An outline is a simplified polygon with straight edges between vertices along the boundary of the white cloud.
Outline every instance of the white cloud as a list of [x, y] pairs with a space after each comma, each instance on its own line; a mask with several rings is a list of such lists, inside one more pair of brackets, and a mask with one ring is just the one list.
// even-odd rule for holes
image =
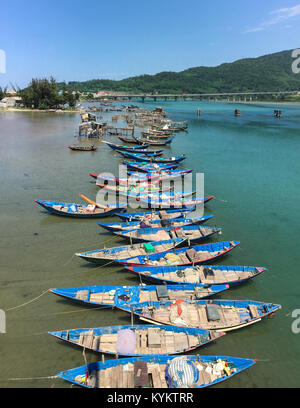
[[252, 33], [261, 31], [265, 30], [271, 26], [272, 26], [286, 20], [296, 17], [300, 15], [300, 4], [297, 5], [289, 8], [285, 8], [274, 10], [269, 14], [273, 16], [273, 17], [266, 21], [262, 23], [258, 26], [248, 30], [244, 32], [246, 33]]

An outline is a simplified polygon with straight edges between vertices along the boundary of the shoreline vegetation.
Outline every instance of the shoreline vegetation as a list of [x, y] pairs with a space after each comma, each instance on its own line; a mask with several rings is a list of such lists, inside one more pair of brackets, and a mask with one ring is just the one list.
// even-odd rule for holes
[[[51, 113], [69, 113], [78, 114], [82, 113], [84, 109], [80, 108], [53, 109], [40, 109], [36, 108], [14, 107], [0, 107], [0, 113], [9, 112], [20, 112]], [[271, 101], [235, 101], [219, 100], [214, 101], [204, 101], [204, 102], [209, 103], [222, 103], [234, 105], [240, 105], [238, 104], [247, 105], [257, 105], [286, 106], [291, 106], [300, 107], [300, 102], [286, 102], [282, 101], [282, 102], [275, 101], [269, 100]], [[81, 102], [89, 102], [89, 100], [82, 100]], [[93, 102], [101, 102], [101, 100], [97, 101], [93, 100]], [[198, 102], [203, 104], [203, 101]], [[114, 102], [120, 102], [119, 100]], [[137, 102], [139, 101], [134, 101]]]

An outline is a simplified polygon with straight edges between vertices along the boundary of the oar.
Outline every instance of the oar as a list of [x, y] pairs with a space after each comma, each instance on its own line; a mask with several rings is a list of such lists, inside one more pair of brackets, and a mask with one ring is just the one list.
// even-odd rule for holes
[[109, 207], [107, 206], [101, 205], [89, 199], [83, 195], [82, 194], [78, 194], [78, 196], [82, 198], [89, 203], [95, 206], [100, 208], [109, 209]]

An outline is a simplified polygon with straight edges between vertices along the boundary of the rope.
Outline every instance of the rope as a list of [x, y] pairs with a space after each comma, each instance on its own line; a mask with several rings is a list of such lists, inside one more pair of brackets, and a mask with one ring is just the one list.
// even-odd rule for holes
[[0, 381], [17, 381], [34, 380], [51, 379], [55, 379], [60, 377], [57, 376], [49, 376], [45, 377], [35, 377], [29, 378], [31, 377], [25, 378], [13, 378], [3, 379], [1, 380], [0, 378]]
[[71, 258], [65, 263], [61, 266], [63, 266], [67, 265], [73, 258], [75, 255], [74, 253]]
[[103, 265], [98, 266], [94, 269], [96, 269], [100, 268], [105, 267], [115, 262], [114, 260], [111, 261]]
[[35, 298], [29, 301], [18, 306], [13, 307], [6, 310], [5, 311], [5, 312], [17, 309], [18, 308], [25, 306], [29, 304], [43, 296], [43, 295], [49, 291], [49, 289], [47, 289], [38, 296]]
[[[40, 317], [44, 317], [54, 315], [60, 315], [76, 313], [80, 313], [92, 311], [97, 310], [104, 309], [108, 308], [111, 309], [113, 308], [113, 304], [112, 306], [106, 306], [94, 307], [90, 309], [74, 311], [70, 311], [66, 312], [55, 313], [40, 315]], [[42, 332], [41, 334], [43, 334]]]

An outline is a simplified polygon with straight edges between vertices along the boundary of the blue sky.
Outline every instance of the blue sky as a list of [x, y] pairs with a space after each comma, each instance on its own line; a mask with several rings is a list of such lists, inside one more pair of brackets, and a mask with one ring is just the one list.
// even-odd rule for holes
[[9, 2], [2, 2], [0, 7], [1, 23], [0, 49], [4, 50], [6, 55], [6, 73], [0, 73], [0, 86], [15, 84], [21, 87], [26, 86], [33, 77], [55, 77], [58, 81], [85, 80], [100, 78], [118, 79], [143, 74], [152, 74], [163, 71], [179, 71], [196, 66], [213, 66], [247, 57], [256, 57], [266, 54], [300, 47], [300, 0], [274, 0], [270, 1], [254, 0], [214, 0], [210, 1], [194, 0], [131, 0], [123, 1], [92, 0], [85, 2], [75, 0], [27, 1], [16, 0]]

